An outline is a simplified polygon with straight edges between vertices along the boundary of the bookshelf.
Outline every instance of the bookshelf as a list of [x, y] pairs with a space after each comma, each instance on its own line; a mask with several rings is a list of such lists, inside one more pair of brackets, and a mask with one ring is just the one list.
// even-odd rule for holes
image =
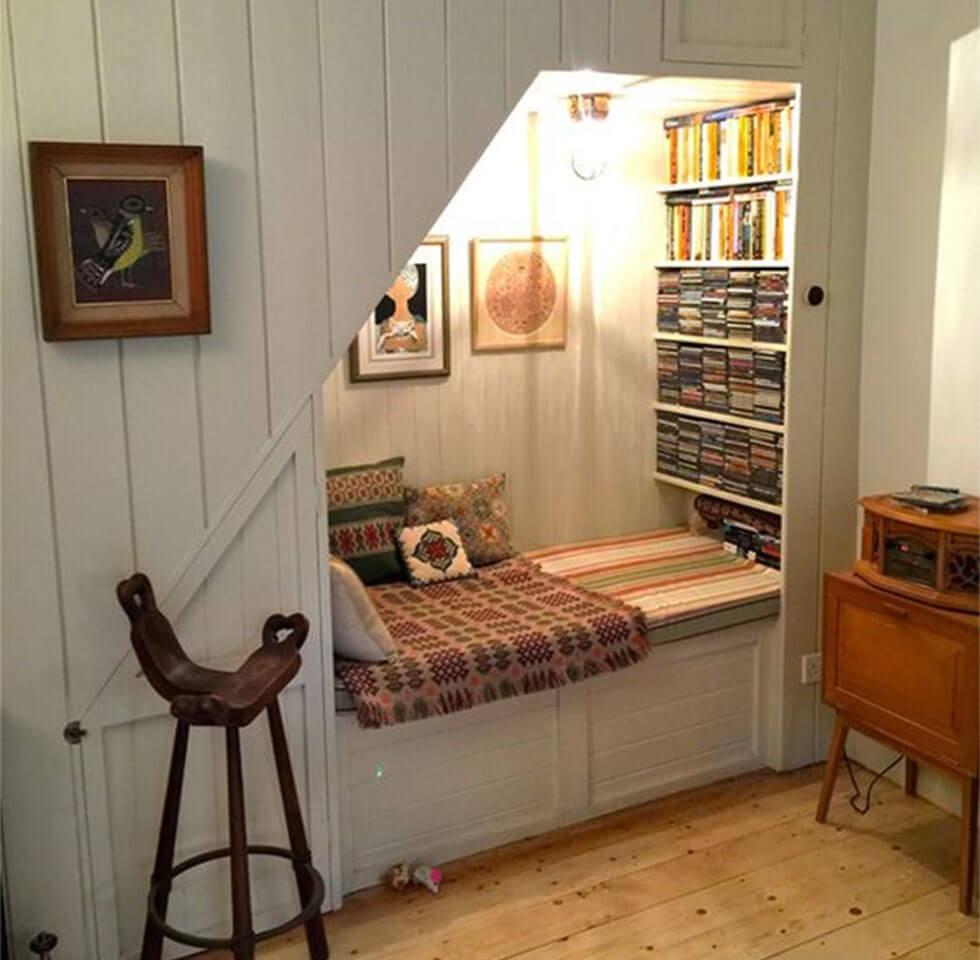
[[658, 401], [652, 405], [655, 410], [704, 420], [762, 430], [777, 434], [783, 434], [785, 430], [784, 425], [776, 422], [719, 412], [703, 408], [662, 402]]
[[686, 480], [682, 478], [655, 471], [654, 476], [655, 480], [699, 494], [706, 494], [730, 501], [747, 507], [763, 510], [768, 513], [781, 517], [783, 512], [782, 506], [756, 500], [752, 498], [739, 495], [711, 486]]
[[715, 180], [704, 180], [689, 182], [659, 184], [656, 188], [657, 192], [665, 194], [674, 193], [696, 192], [709, 189], [750, 187], [785, 182], [790, 183], [793, 175], [786, 173], [774, 173], [745, 176], [728, 177]]
[[781, 516], [786, 382], [795, 179], [793, 151], [795, 103], [788, 101], [740, 105], [708, 113], [666, 119], [670, 181], [655, 186], [663, 199], [667, 223], [665, 257], [653, 264], [658, 273], [658, 307], [654, 341], [657, 357], [657, 452], [656, 481]]

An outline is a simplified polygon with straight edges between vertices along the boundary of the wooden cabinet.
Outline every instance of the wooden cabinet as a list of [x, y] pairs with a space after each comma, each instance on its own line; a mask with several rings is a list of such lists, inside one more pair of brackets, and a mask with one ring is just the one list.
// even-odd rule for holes
[[[978, 617], [941, 609], [872, 587], [851, 572], [826, 574], [824, 599], [823, 698], [838, 714], [817, 820], [824, 821], [848, 730], [854, 728], [904, 753], [913, 764], [921, 761], [933, 764], [960, 780], [963, 790], [963, 841], [961, 849], [961, 908], [967, 913], [972, 903], [972, 883], [976, 843], [978, 751]], [[914, 783], [914, 765], [908, 782]]]

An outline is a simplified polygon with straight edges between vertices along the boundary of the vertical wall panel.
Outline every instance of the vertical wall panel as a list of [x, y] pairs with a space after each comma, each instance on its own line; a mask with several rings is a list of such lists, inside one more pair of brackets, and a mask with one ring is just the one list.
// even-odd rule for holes
[[[69, 669], [70, 710], [79, 710], [88, 704], [127, 642], [112, 593], [112, 584], [132, 568], [132, 547], [118, 342], [40, 344], [50, 438], [55, 515], [57, 523]], [[100, 140], [101, 128], [96, 52], [91, 12], [87, 5], [47, 4], [46, 16], [37, 16], [38, 3], [14, 3], [12, 10], [12, 28], [17, 44], [15, 62], [23, 139]]]
[[318, 60], [317, 10], [315, 0], [299, 0], [290, 4], [287, 17], [279, 5], [259, 0], [251, 4], [262, 241], [268, 335], [272, 423], [274, 427], [296, 409], [329, 352], [329, 328], [327, 298], [327, 270], [322, 123]]
[[203, 422], [206, 492], [209, 512], [213, 515], [243, 477], [269, 430], [262, 272], [256, 187], [256, 150], [252, 104], [252, 77], [247, 9], [236, 0], [216, 0], [206, 3], [178, 1], [177, 13], [183, 117], [187, 142], [203, 144], [206, 158], [208, 233], [211, 296], [212, 334], [200, 338], [200, 382]]
[[[202, 533], [204, 522], [194, 337], [129, 339], [121, 343], [123, 382], [135, 532], [135, 565], [159, 579], [171, 575]], [[117, 142], [180, 143], [182, 138], [172, 0], [150, 0], [136, 5], [126, 0], [99, 0], [96, 7], [106, 140]], [[154, 44], [136, 43], [133, 38], [149, 34], [159, 39]], [[163, 525], [158, 520], [165, 511], [169, 521]]]
[[326, 145], [329, 256], [331, 273], [330, 304], [334, 356], [341, 357], [383, 289], [377, 279], [391, 274], [389, 237], [386, 111], [382, 0], [321, 0], [320, 13], [321, 44], [324, 73], [324, 124], [330, 132]]
[[611, 0], [562, 0], [562, 62], [565, 69], [600, 69], [605, 66], [609, 58]]
[[453, 189], [459, 186], [503, 120], [507, 109], [506, 68], [505, 0], [450, 0], [447, 9], [447, 23], [449, 75], [450, 184]]
[[[12, 34], [5, 4], [0, 6], [0, 58], [2, 93], [0, 103], [3, 215], [0, 219], [3, 252], [2, 315], [2, 407], [5, 412], [2, 433], [2, 616], [3, 658], [2, 681], [2, 757], [6, 775], [3, 801], [5, 866], [35, 862], [59, 868], [17, 872], [17, 883], [5, 882], [12, 924], [11, 939], [19, 951], [40, 927], [58, 928], [67, 954], [81, 957], [85, 953], [81, 891], [75, 879], [78, 871], [77, 839], [71, 775], [71, 757], [60, 735], [67, 713], [56, 560], [36, 324], [19, 134], [10, 43]], [[27, 789], [18, 789], [12, 771], [45, 771], [40, 790], [33, 777], [20, 776]]]
[[561, 0], [507, 0], [507, 106], [512, 106], [520, 99], [539, 71], [557, 67], [561, 57]]
[[662, 43], [662, 5], [660, 0], [611, 0], [612, 11], [609, 44], [611, 69], [624, 72], [655, 72], [661, 55]]
[[397, 270], [410, 255], [445, 205], [449, 180], [448, 159], [445, 11], [443, 0], [386, 0], [386, 28], [388, 99], [389, 163], [393, 268]]

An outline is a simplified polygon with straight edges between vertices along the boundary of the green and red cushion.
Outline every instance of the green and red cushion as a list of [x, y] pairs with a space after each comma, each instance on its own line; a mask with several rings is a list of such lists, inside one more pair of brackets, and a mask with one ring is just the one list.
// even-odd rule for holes
[[375, 463], [340, 467], [328, 470], [326, 479], [328, 507], [330, 552], [346, 561], [356, 572], [365, 584], [374, 584], [402, 578], [403, 573], [398, 554], [397, 537], [403, 526], [406, 511], [403, 474], [404, 457], [396, 457]]

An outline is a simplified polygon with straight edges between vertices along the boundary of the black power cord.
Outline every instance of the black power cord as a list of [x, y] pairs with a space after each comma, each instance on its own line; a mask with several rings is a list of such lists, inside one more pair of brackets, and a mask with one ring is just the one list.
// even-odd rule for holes
[[877, 783], [904, 758], [904, 754], [899, 754], [885, 767], [874, 775], [862, 798], [863, 793], [857, 781], [850, 759], [845, 750], [843, 754], [844, 761], [854, 792], [849, 799], [849, 804], [859, 815], [866, 815], [871, 808], [872, 792]]

